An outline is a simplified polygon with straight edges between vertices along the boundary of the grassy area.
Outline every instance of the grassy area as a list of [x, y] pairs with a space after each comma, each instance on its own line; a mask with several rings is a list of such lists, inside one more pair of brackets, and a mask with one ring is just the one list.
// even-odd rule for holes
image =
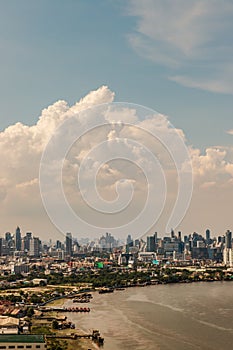
[[64, 303], [65, 299], [66, 298], [61, 298], [63, 299], [58, 299], [51, 302], [46, 305], [46, 306], [51, 307], [55, 306], [60, 307], [62, 307]]
[[[54, 339], [48, 338], [48, 349], [54, 350], [53, 349], [60, 350], [58, 349], [65, 350], [75, 350], [73, 349], [82, 350], [93, 349], [96, 347], [93, 343], [91, 339], [79, 339], [75, 340], [71, 339]], [[67, 335], [73, 333], [78, 333], [82, 334], [84, 333], [80, 330], [73, 330], [69, 329], [59, 330], [53, 330], [52, 327], [52, 323], [53, 322], [44, 320], [32, 318], [32, 322], [31, 333], [38, 334], [48, 334]], [[61, 316], [61, 314], [57, 314], [56, 312], [51, 312], [46, 314], [48, 315], [46, 316]]]
[[92, 342], [91, 340], [85, 339], [72, 340], [70, 339], [63, 340], [59, 339], [60, 340], [54, 339], [48, 339], [47, 342], [48, 346], [48, 350], [54, 350], [52, 349], [61, 350], [75, 350], [73, 349], [82, 350], [92, 349], [95, 347]]
[[36, 326], [32, 326], [31, 331], [32, 334], [53, 334], [52, 330], [46, 325], [38, 325]]
[[93, 342], [91, 340], [87, 339], [81, 339], [77, 340], [68, 340], [67, 343], [67, 350], [75, 350], [73, 349], [82, 350], [93, 349], [94, 347]]

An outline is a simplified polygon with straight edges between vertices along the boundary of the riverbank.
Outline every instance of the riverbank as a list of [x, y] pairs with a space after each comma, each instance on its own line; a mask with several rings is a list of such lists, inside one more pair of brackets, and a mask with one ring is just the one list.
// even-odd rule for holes
[[[186, 336], [194, 330], [203, 333], [202, 328], [209, 334], [215, 329], [216, 335], [222, 332], [229, 333], [230, 326], [228, 327], [227, 323], [230, 319], [226, 318], [226, 313], [229, 308], [223, 299], [226, 293], [223, 291], [227, 290], [227, 297], [232, 294], [232, 288], [233, 284], [225, 282], [219, 283], [215, 282], [211, 283], [175, 283], [159, 284], [155, 286], [151, 286], [128, 288], [107, 294], [99, 294], [97, 291], [93, 293], [93, 298], [90, 303], [91, 312], [87, 315], [79, 313], [54, 313], [53, 315], [59, 317], [63, 315], [76, 324], [75, 332], [89, 333], [91, 329], [98, 328], [105, 339], [104, 350], [138, 349], [153, 350], [157, 349], [156, 345], [152, 346], [151, 343], [159, 340], [151, 335], [153, 331], [156, 337], [160, 337], [164, 349], [171, 349], [165, 346], [166, 342], [172, 346], [170, 343], [173, 332], [177, 332], [177, 340], [173, 339], [174, 345], [173, 349], [182, 350], [195, 349], [187, 343]], [[82, 350], [98, 348], [90, 339], [83, 339], [81, 340], [69, 340], [67, 345], [69, 350], [79, 346]], [[210, 300], [218, 306], [218, 313], [214, 312], [215, 318], [208, 316], [212, 321], [210, 323], [205, 315], [207, 311], [203, 305], [210, 308]], [[72, 298], [54, 301], [46, 306], [69, 307], [73, 305]], [[178, 324], [182, 325], [185, 333], [181, 335], [179, 327], [177, 329]], [[216, 299], [218, 292], [221, 296], [220, 300]], [[71, 332], [68, 330], [64, 330], [64, 335]], [[148, 347], [143, 347], [143, 340]], [[199, 344], [195, 337], [194, 343]], [[219, 339], [215, 344], [222, 343]], [[204, 334], [202, 337], [207, 342]], [[218, 305], [221, 300], [223, 304]], [[195, 292], [195, 297], [191, 295]], [[151, 323], [148, 323], [148, 317]]]
[[92, 349], [96, 349], [98, 348], [94, 342], [92, 341], [91, 337], [83, 337], [86, 333], [80, 329], [69, 329], [71, 328], [63, 329], [53, 329], [53, 322], [55, 321], [63, 323], [68, 323], [72, 321], [71, 318], [64, 315], [60, 313], [59, 314], [55, 312], [51, 312], [46, 314], [46, 318], [31, 318], [31, 332], [34, 334], [44, 334], [46, 337], [48, 348], [55, 349], [55, 345], [59, 344], [60, 348], [64, 350], [69, 350], [78, 349], [83, 350]]
[[[51, 320], [47, 322], [45, 319], [41, 320], [36, 320], [32, 321], [34, 331], [37, 329], [38, 332], [43, 331], [48, 334], [47, 338], [48, 346], [55, 342], [61, 343], [62, 349], [66, 350], [81, 349], [79, 350], [95, 349], [99, 349], [98, 343], [97, 339], [101, 336], [96, 331], [93, 335], [93, 331], [86, 331], [80, 328], [75, 327], [75, 329], [52, 329], [52, 324]], [[59, 312], [54, 311], [50, 312], [46, 312], [46, 318], [48, 319], [52, 318], [58, 320], [62, 319], [66, 322], [73, 322], [72, 317], [73, 313]], [[49, 308], [62, 308], [67, 301], [71, 302], [71, 298], [61, 298], [63, 299], [58, 299], [51, 302], [46, 305]], [[40, 325], [42, 322], [44, 329], [40, 329]], [[56, 337], [53, 336], [56, 335]]]

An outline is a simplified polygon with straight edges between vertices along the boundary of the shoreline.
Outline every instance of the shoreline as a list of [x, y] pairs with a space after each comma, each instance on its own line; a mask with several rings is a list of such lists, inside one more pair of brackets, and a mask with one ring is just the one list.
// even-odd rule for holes
[[[71, 350], [75, 348], [77, 348], [81, 350], [89, 350], [96, 349], [96, 350], [100, 349], [100, 347], [93, 339], [89, 339], [82, 337], [79, 338], [74, 340], [70, 340], [67, 350]], [[71, 329], [61, 330], [55, 330], [53, 331], [59, 335], [65, 334], [63, 335], [66, 336], [73, 334], [82, 335], [86, 336], [87, 332], [86, 330], [79, 327], [72, 330]], [[70, 300], [71, 300], [71, 298], [63, 297], [65, 298], [60, 298], [51, 302], [47, 303], [47, 306], [52, 307], [54, 306], [59, 307], [64, 307], [65, 303]], [[68, 316], [66, 312], [63, 313], [62, 311], [60, 312], [54, 312], [55, 314], [54, 316], [66, 317], [67, 321], [72, 321], [72, 319], [69, 319], [69, 315], [72, 314], [70, 311]]]
[[[114, 300], [118, 301], [126, 298], [122, 295], [123, 299], [119, 296], [122, 294], [124, 295], [125, 293], [120, 293], [115, 292], [109, 296], [108, 295], [104, 296], [97, 294], [96, 291], [93, 294], [94, 300], [97, 300], [93, 305], [93, 313], [90, 319], [84, 317], [80, 318], [75, 316], [77, 328], [85, 332], [92, 328], [95, 322], [93, 324], [93, 320], [96, 316], [97, 321], [101, 316], [101, 325], [99, 325], [99, 328], [105, 338], [106, 342], [106, 349], [111, 349], [115, 350], [117, 349], [121, 349], [120, 344], [117, 348], [117, 343], [122, 341], [120, 336], [114, 333], [109, 333], [109, 329], [111, 329], [108, 324], [109, 320], [112, 320], [111, 316], [109, 317], [106, 313], [106, 321], [104, 315], [105, 315], [106, 307], [101, 311], [100, 305], [102, 305], [101, 299], [105, 305], [105, 298], [107, 300], [111, 300], [110, 304], [108, 303], [109, 306], [113, 303], [116, 307]], [[205, 283], [200, 284], [201, 289], [210, 287], [215, 285], [215, 287], [223, 285], [231, 287], [226, 283], [218, 284], [220, 283], [214, 283], [209, 285]], [[171, 295], [171, 289], [162, 285], [159, 286], [160, 291], [158, 295], [161, 295], [161, 288], [164, 288], [165, 295]], [[158, 289], [155, 286], [154, 288], [145, 288], [145, 292], [147, 295], [148, 291], [150, 295], [157, 294], [157, 293], [154, 292]], [[200, 293], [197, 291], [199, 290], [198, 285], [194, 284], [190, 285], [188, 288], [194, 289], [192, 288], [196, 286], [196, 293]], [[131, 294], [131, 292], [128, 288], [124, 290], [129, 297]], [[63, 299], [63, 303], [61, 300], [59, 304], [64, 304], [71, 301]], [[182, 291], [185, 293], [186, 287], [181, 284]], [[144, 294], [144, 290], [140, 288], [138, 290], [140, 294]], [[145, 301], [147, 300], [136, 299], [131, 300], [135, 302], [141, 301]], [[137, 289], [135, 287], [132, 291], [132, 294], [137, 293]], [[177, 283], [171, 284], [176, 288], [178, 287]], [[162, 305], [157, 305], [158, 308], [164, 307], [164, 305], [160, 304]], [[170, 311], [166, 306], [165, 313]], [[73, 315], [69, 314], [71, 321]], [[100, 348], [95, 346], [94, 350]], [[93, 349], [93, 345], [88, 348]], [[115, 322], [120, 322], [118, 316], [118, 320]], [[152, 293], [153, 294], [148, 290], [152, 289]], [[176, 311], [175, 309], [172, 311]], [[162, 315], [164, 314], [162, 311]], [[86, 346], [86, 350], [88, 349]], [[85, 343], [84, 346], [85, 349]]]

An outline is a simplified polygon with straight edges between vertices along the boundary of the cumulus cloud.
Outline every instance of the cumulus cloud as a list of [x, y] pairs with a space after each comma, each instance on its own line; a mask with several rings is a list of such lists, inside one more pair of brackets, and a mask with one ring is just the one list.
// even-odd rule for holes
[[2, 220], [7, 227], [13, 219], [16, 226], [17, 221], [13, 217], [17, 218], [19, 213], [22, 215], [22, 210], [27, 217], [27, 213], [31, 215], [38, 211], [38, 216], [42, 214], [43, 210], [39, 192], [38, 180], [41, 155], [45, 147], [51, 136], [59, 125], [67, 119], [82, 110], [100, 103], [108, 103], [113, 101], [115, 95], [105, 86], [91, 92], [72, 107], [68, 106], [67, 102], [63, 101], [58, 101], [42, 111], [38, 121], [35, 125], [29, 126], [18, 123], [10, 126], [0, 133], [0, 159], [1, 163], [0, 182], [1, 189], [0, 194]]
[[233, 147], [208, 147], [203, 154], [199, 149], [190, 148], [191, 158], [192, 156], [193, 171], [195, 183], [195, 186], [204, 190], [207, 189], [212, 188], [216, 190], [222, 188], [227, 189], [230, 191], [232, 190], [233, 170]]
[[133, 16], [137, 18], [137, 24], [134, 33], [129, 33], [129, 41], [135, 50], [141, 55], [162, 65], [165, 65], [176, 71], [168, 78], [182, 85], [201, 89], [219, 93], [233, 93], [233, 71], [232, 67], [233, 43], [231, 33], [233, 29], [232, 19], [233, 11], [233, 3], [229, 0], [225, 0], [221, 2], [221, 7], [218, 0], [209, 1], [207, 0], [192, 0], [188, 1], [182, 0], [175, 1], [171, 0], [147, 0], [143, 1], [137, 0], [129, 0], [128, 15]]
[[[114, 93], [104, 86], [91, 92], [73, 106], [69, 106], [66, 101], [59, 101], [43, 110], [37, 124], [29, 126], [18, 123], [9, 127], [0, 133], [0, 159], [1, 163], [0, 188], [0, 200], [2, 229], [9, 230], [9, 225], [16, 226], [22, 222], [29, 230], [34, 230], [41, 234], [38, 230], [56, 232], [55, 228], [50, 224], [41, 200], [39, 185], [39, 172], [41, 157], [46, 146], [52, 135], [56, 134], [59, 126], [75, 117], [80, 128], [89, 126], [98, 119], [102, 122], [111, 122], [107, 127], [90, 130], [72, 145], [64, 161], [62, 172], [62, 180], [65, 194], [73, 210], [80, 213], [84, 220], [88, 220], [92, 215], [94, 224], [99, 225], [104, 222], [105, 227], [112, 227], [117, 222], [123, 224], [140, 213], [147, 200], [148, 185], [151, 191], [156, 189], [156, 203], [152, 209], [158, 212], [163, 201], [163, 171], [168, 193], [169, 203], [165, 205], [165, 211], [161, 219], [161, 227], [165, 227], [167, 219], [175, 202], [179, 181], [173, 155], [179, 152], [186, 139], [182, 130], [172, 128], [166, 116], [149, 112], [145, 113], [139, 118], [138, 113], [135, 109], [125, 107], [117, 111], [114, 107], [107, 107], [103, 109], [104, 113], [91, 112], [93, 106], [114, 102]], [[233, 148], [228, 147], [210, 147], [202, 154], [200, 150], [190, 147], [195, 185], [195, 194], [198, 198], [198, 189], [202, 188], [202, 194], [209, 191], [216, 191], [223, 188], [229, 196], [233, 181]], [[98, 195], [106, 201], [104, 209], [116, 204], [119, 195], [121, 201], [118, 207], [127, 208], [126, 214], [123, 209], [115, 221], [111, 215], [98, 214], [85, 206], [82, 195], [86, 195], [89, 200], [96, 205], [101, 204], [93, 188], [93, 175], [95, 171]], [[83, 167], [85, 184], [83, 194], [78, 190], [78, 174], [81, 166]], [[56, 170], [56, 157], [49, 165], [48, 171], [52, 172]], [[65, 143], [70, 136], [65, 133], [61, 134], [60, 143]], [[58, 184], [61, 178], [55, 171], [53, 181]], [[57, 210], [59, 214], [59, 206], [56, 202], [56, 193], [51, 193]], [[180, 171], [185, 173], [185, 164], [180, 164]], [[134, 188], [133, 201], [128, 203], [131, 193]], [[165, 147], [168, 140], [172, 153]], [[150, 176], [146, 179], [145, 168]], [[70, 129], [71, 135], [76, 129]], [[180, 147], [176, 142], [178, 136]], [[119, 153], [123, 159], [114, 160], [119, 158]]]

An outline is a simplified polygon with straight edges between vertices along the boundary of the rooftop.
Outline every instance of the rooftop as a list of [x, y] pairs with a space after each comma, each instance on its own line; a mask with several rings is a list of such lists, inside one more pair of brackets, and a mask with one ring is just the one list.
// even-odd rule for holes
[[6, 342], [9, 343], [45, 343], [45, 340], [43, 335], [24, 334], [20, 335], [14, 335], [4, 334], [0, 334], [0, 343]]
[[18, 327], [19, 325], [19, 319], [11, 317], [4, 316], [0, 316], [0, 328], [3, 327]]

